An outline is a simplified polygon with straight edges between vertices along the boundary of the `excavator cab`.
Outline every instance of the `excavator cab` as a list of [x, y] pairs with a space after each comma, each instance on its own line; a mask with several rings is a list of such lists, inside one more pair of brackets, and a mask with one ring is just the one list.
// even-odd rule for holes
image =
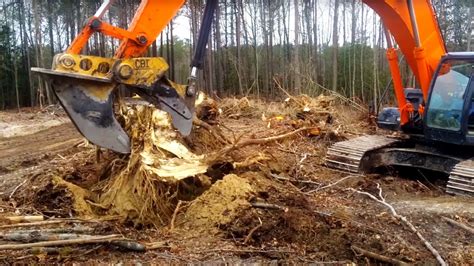
[[474, 145], [474, 53], [470, 52], [463, 52], [461, 53], [447, 53], [441, 60], [438, 68], [431, 83], [429, 98], [425, 111], [424, 124], [424, 132], [427, 139], [460, 145]]

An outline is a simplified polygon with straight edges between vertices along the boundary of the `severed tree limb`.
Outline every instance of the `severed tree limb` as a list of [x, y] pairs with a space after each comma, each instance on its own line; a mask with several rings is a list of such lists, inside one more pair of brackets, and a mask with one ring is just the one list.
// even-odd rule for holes
[[258, 216], [259, 223], [256, 227], [252, 228], [246, 237], [243, 243], [245, 245], [249, 240], [250, 242], [251, 236], [252, 238], [253, 233], [261, 227], [262, 227], [263, 224], [260, 218]]
[[382, 190], [379, 183], [377, 183], [377, 187], [379, 191], [379, 198], [367, 192], [361, 191], [351, 188], [348, 189], [359, 194], [365, 195], [369, 197], [379, 203], [387, 207], [391, 212], [394, 217], [400, 220], [409, 227], [412, 232], [416, 234], [418, 238], [422, 241], [426, 248], [433, 254], [440, 265], [446, 266], [447, 264], [436, 249], [432, 245], [431, 243], [426, 240], [411, 222], [407, 220], [407, 218], [403, 216], [398, 214], [393, 206], [386, 202], [386, 201], [382, 194]]
[[71, 233], [61, 233], [57, 234], [53, 233], [47, 233], [40, 231], [36, 231], [29, 233], [7, 233], [0, 236], [2, 240], [19, 242], [27, 243], [45, 241], [66, 240], [71, 239], [86, 238], [90, 238], [90, 235], [86, 235]]
[[74, 245], [87, 244], [106, 243], [110, 243], [114, 241], [121, 240], [125, 239], [120, 235], [108, 235], [106, 236], [98, 236], [87, 238], [71, 239], [65, 240], [45, 241], [32, 243], [22, 244], [8, 244], [0, 245], [0, 250], [12, 250], [25, 249], [37, 247], [48, 247], [55, 246]]
[[455, 220], [443, 216], [442, 219], [449, 223], [450, 224], [458, 227], [465, 230], [466, 231], [472, 234], [474, 234], [474, 228], [471, 227], [463, 223], [455, 221]]
[[368, 251], [356, 246], [352, 245], [351, 248], [356, 252], [367, 257], [383, 262], [390, 263], [390, 264], [403, 266], [410, 265], [406, 263], [389, 257], [372, 252]]
[[[27, 243], [47, 241], [67, 240], [76, 239], [91, 239], [97, 236], [83, 234], [67, 233], [49, 233], [41, 231], [35, 231], [37, 232], [25, 233], [8, 233], [0, 236], [3, 240]], [[116, 241], [110, 241], [112, 245], [125, 249], [135, 251], [145, 251], [145, 246], [137, 242], [129, 240], [118, 240]]]

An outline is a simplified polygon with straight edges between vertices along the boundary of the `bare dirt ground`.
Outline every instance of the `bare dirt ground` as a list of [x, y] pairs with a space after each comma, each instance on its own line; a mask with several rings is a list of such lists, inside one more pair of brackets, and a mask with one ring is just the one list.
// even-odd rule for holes
[[[36, 250], [28, 249], [0, 251], [0, 262], [5, 263], [65, 263], [69, 262], [146, 263], [296, 263], [301, 264], [323, 262], [340, 265], [351, 264], [379, 264], [383, 262], [360, 254], [359, 248], [410, 264], [436, 264], [436, 260], [416, 235], [399, 220], [393, 217], [387, 208], [364, 195], [358, 194], [354, 190], [377, 194], [379, 184], [388, 203], [392, 204], [399, 214], [405, 216], [434, 247], [448, 263], [456, 265], [474, 265], [474, 236], [466, 231], [448, 224], [442, 217], [447, 217], [471, 226], [474, 224], [474, 200], [470, 198], [449, 196], [442, 191], [443, 180], [436, 180], [428, 176], [429, 181], [422, 179], [414, 172], [399, 176], [395, 173], [364, 175], [351, 175], [329, 169], [324, 166], [324, 153], [329, 144], [373, 131], [373, 125], [346, 107], [337, 106], [338, 111], [347, 113], [342, 122], [354, 125], [343, 129], [333, 124], [330, 131], [320, 126], [322, 130], [267, 144], [244, 147], [230, 154], [232, 161], [239, 162], [240, 166], [224, 163], [215, 166], [205, 174], [211, 177], [210, 184], [175, 209], [172, 223], [169, 219], [163, 226], [134, 224], [128, 220], [107, 219], [84, 225], [98, 235], [119, 234], [142, 243], [154, 243], [154, 247], [145, 252], [132, 251], [106, 244], [88, 245], [58, 250]], [[59, 175], [75, 184], [85, 187], [102, 181], [107, 154], [97, 163], [93, 145], [87, 145], [68, 121], [20, 136], [0, 137], [0, 217], [15, 215], [43, 215], [48, 218], [79, 216], [69, 193], [62, 187], [52, 185], [49, 179]], [[265, 110], [238, 107], [225, 109], [219, 123], [228, 139], [268, 137], [294, 130], [295, 120], [281, 119], [274, 115], [282, 112], [278, 104], [265, 104]], [[10, 124], [30, 124], [37, 119], [9, 112], [0, 114], [0, 122]], [[5, 229], [0, 226], [0, 236], [17, 229]], [[332, 124], [332, 118], [326, 117], [324, 124]], [[195, 150], [206, 151], [206, 146], [197, 146]], [[58, 116], [50, 113], [51, 119]], [[4, 239], [0, 245], [7, 243]]]

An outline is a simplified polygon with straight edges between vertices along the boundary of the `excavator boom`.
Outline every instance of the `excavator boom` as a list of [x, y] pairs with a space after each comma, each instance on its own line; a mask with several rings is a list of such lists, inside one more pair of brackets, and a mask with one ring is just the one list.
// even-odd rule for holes
[[388, 32], [387, 37], [389, 45], [387, 52], [387, 56], [390, 66], [390, 70], [393, 78], [396, 97], [400, 114], [400, 123], [402, 126], [410, 122], [410, 117], [415, 110], [423, 115], [423, 108], [417, 110], [407, 101], [399, 70], [398, 57], [395, 49], [391, 45], [390, 35], [392, 35], [400, 50], [418, 82], [420, 86], [424, 101], [426, 102], [428, 98], [430, 83], [437, 68], [441, 57], [447, 53], [446, 48], [433, 7], [430, 0], [363, 0], [363, 2], [377, 13], [381, 19]]

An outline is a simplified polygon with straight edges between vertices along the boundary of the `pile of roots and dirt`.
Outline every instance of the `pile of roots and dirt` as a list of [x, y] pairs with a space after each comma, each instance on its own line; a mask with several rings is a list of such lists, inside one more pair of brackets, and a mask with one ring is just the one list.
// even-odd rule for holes
[[[133, 105], [122, 108], [122, 116], [125, 122], [125, 127], [132, 140], [132, 153], [128, 156], [121, 156], [109, 158], [107, 176], [90, 189], [96, 196], [96, 201], [90, 203], [108, 215], [117, 216], [127, 221], [131, 221], [136, 224], [147, 224], [164, 225], [168, 223], [179, 199], [188, 200], [198, 194], [208, 183], [206, 173], [208, 166], [204, 160], [204, 156], [191, 152], [185, 144], [185, 140], [172, 127], [168, 115], [164, 112], [147, 105]], [[194, 137], [198, 140], [204, 141], [213, 139], [208, 136]], [[199, 130], [192, 133], [207, 135], [206, 131]], [[207, 143], [201, 143], [200, 147], [208, 147]], [[211, 146], [216, 144], [211, 142]]]
[[[257, 165], [263, 161], [270, 161], [266, 163], [271, 166], [271, 161], [278, 165], [283, 163], [260, 152], [259, 146], [266, 145], [279, 139], [271, 137], [257, 141], [254, 139], [229, 141], [222, 130], [219, 114], [232, 112], [245, 110], [253, 113], [253, 101], [244, 98], [240, 100], [234, 109], [226, 107], [226, 101], [218, 104], [210, 99], [199, 104], [197, 112], [199, 117], [195, 121], [195, 128], [190, 137], [183, 137], [173, 129], [168, 114], [147, 104], [127, 104], [120, 106], [120, 120], [130, 137], [132, 149], [130, 155], [123, 155], [91, 149], [77, 160], [73, 170], [52, 175], [52, 183], [55, 188], [68, 190], [67, 204], [72, 199], [73, 213], [85, 217], [118, 217], [124, 221], [140, 224], [160, 226], [168, 225], [175, 214], [176, 207], [180, 201], [188, 202], [194, 200], [187, 210], [182, 224], [205, 227], [220, 228], [228, 223], [223, 217], [233, 217], [234, 210], [244, 210], [248, 208], [248, 198], [253, 197], [252, 189], [240, 176], [227, 175], [232, 173], [241, 174], [252, 165]], [[291, 101], [282, 102], [280, 106], [287, 106], [285, 110], [294, 114], [271, 125], [271, 117], [267, 128], [282, 129], [277, 132], [295, 131], [281, 139], [297, 135], [314, 136], [316, 132], [331, 129], [336, 136], [343, 137], [343, 132], [338, 130], [340, 121], [329, 117], [338, 117], [333, 99], [323, 96], [311, 102], [305, 95], [291, 99], [298, 102], [298, 107], [293, 106]], [[248, 145], [254, 145], [253, 156], [238, 156], [238, 151]], [[51, 198], [50, 189], [45, 189], [36, 195], [37, 198]], [[306, 117], [294, 113], [299, 107]], [[65, 207], [58, 203], [56, 207], [61, 208]], [[200, 212], [207, 209], [206, 215]], [[218, 218], [208, 218], [214, 215]], [[309, 112], [314, 109], [319, 111]]]

